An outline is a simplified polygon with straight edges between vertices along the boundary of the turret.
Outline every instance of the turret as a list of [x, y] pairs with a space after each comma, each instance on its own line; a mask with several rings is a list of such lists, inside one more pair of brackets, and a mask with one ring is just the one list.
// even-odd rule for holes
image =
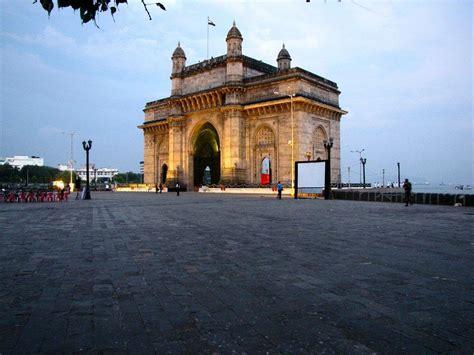
[[178, 46], [174, 51], [171, 58], [172, 60], [172, 73], [171, 77], [172, 81], [172, 93], [171, 91], [172, 96], [177, 95], [181, 95], [182, 87], [182, 80], [179, 74], [182, 72], [186, 65], [186, 58], [184, 50], [181, 47], [178, 41]]
[[277, 58], [278, 68], [279, 71], [286, 70], [291, 68], [291, 57], [289, 53], [285, 47], [285, 44], [283, 44], [283, 46], [279, 53]]
[[242, 46], [243, 38], [241, 34], [234, 21], [232, 26], [228, 33], [226, 38], [227, 46], [227, 55], [226, 82], [237, 82], [242, 80], [243, 76], [243, 69]]
[[226, 38], [227, 46], [227, 55], [228, 57], [235, 56], [241, 56], [242, 54], [242, 46], [243, 38], [239, 30], [236, 26], [235, 21], [234, 21], [232, 26], [228, 33]]

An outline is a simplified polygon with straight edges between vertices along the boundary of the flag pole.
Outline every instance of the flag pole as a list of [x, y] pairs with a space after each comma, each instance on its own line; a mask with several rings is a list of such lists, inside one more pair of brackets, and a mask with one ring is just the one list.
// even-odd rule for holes
[[208, 61], [209, 57], [209, 15], [207, 18], [207, 58], [206, 58]]

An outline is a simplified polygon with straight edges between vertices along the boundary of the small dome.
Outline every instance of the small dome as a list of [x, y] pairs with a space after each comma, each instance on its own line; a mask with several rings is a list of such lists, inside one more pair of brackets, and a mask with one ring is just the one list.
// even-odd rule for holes
[[173, 59], [175, 57], [181, 57], [186, 59], [185, 53], [183, 49], [180, 46], [180, 42], [178, 42], [178, 46], [177, 47], [174, 51], [172, 55]]
[[232, 28], [229, 31], [227, 35], [226, 40], [231, 39], [229, 38], [234, 38], [243, 39], [243, 38], [240, 31], [239, 30], [236, 26], [235, 22], [234, 20]]
[[291, 61], [291, 57], [289, 53], [285, 47], [284, 43], [283, 46], [279, 53], [278, 54], [277, 61], [281, 59], [290, 59]]

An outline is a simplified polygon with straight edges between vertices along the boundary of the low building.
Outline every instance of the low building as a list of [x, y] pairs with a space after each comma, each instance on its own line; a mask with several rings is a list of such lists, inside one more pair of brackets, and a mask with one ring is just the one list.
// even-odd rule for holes
[[[97, 178], [106, 179], [110, 180], [116, 175], [119, 173], [118, 169], [112, 168], [96, 168], [93, 164], [89, 166], [89, 181], [92, 181]], [[81, 168], [75, 170], [77, 175], [79, 176], [82, 181], [86, 181], [87, 170], [85, 166]]]
[[7, 164], [11, 166], [16, 167], [21, 170], [24, 166], [30, 165], [39, 166], [44, 166], [44, 159], [36, 156], [14, 156], [12, 157], [7, 157], [4, 159], [0, 159], [0, 165], [4, 165]]

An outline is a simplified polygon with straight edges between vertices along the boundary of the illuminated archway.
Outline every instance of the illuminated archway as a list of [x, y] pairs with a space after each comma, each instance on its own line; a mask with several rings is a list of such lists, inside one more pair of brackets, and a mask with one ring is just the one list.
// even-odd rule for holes
[[216, 130], [213, 125], [209, 123], [205, 123], [200, 129], [195, 141], [193, 153], [194, 181], [194, 186], [197, 186], [211, 184], [218, 184], [220, 180], [220, 147], [219, 138]]

